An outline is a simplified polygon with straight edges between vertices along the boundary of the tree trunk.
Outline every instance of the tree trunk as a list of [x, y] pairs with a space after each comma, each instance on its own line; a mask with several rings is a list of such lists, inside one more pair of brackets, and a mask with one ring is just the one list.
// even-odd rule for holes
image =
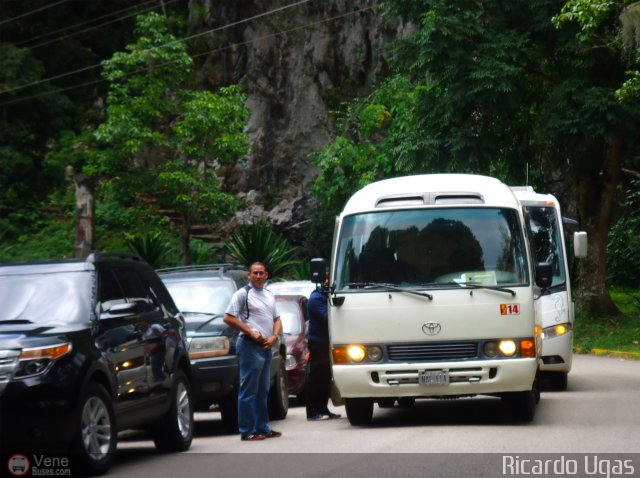
[[95, 226], [95, 209], [94, 186], [92, 179], [81, 174], [74, 175], [76, 206], [76, 220], [75, 257], [80, 258], [87, 257], [91, 252], [94, 246]]
[[181, 248], [182, 260], [183, 265], [188, 266], [192, 264], [192, 259], [189, 242], [190, 242], [190, 223], [189, 218], [187, 214], [182, 214], [182, 219], [180, 229], [180, 244]]
[[589, 256], [580, 262], [580, 290], [577, 300], [578, 305], [585, 314], [592, 317], [618, 315], [619, 311], [611, 299], [606, 281], [606, 255], [607, 239], [613, 215], [614, 204], [623, 154], [623, 142], [621, 138], [614, 138], [607, 143], [604, 149], [604, 161], [601, 169], [584, 171], [578, 180], [579, 198], [581, 221], [589, 236]]

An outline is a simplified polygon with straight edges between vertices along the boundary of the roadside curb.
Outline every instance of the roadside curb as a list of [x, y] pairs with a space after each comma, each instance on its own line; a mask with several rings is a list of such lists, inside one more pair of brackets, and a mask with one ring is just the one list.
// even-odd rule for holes
[[586, 351], [581, 347], [576, 347], [574, 352], [581, 354], [590, 354], [600, 356], [609, 356], [613, 357], [629, 359], [634, 360], [640, 360], [640, 352], [620, 351], [596, 348]]

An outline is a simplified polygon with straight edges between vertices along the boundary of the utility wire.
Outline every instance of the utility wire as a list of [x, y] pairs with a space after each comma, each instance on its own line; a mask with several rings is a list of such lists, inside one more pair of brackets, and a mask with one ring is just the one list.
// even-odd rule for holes
[[[87, 24], [96, 22], [106, 18], [136, 9], [137, 9], [151, 3], [156, 4], [158, 0], [148, 0], [137, 5], [106, 14], [99, 17], [87, 20], [49, 32], [27, 39], [13, 43], [17, 46], [20, 46], [30, 42], [34, 41], [54, 35], [54, 34], [70, 30]], [[130, 14], [126, 16], [118, 18], [112, 21], [116, 21], [129, 18]], [[61, 37], [50, 40], [52, 42], [66, 38], [66, 36]], [[36, 48], [43, 45], [41, 44], [27, 48]], [[105, 24], [99, 25], [93, 28], [99, 28]], [[171, 0], [171, 2], [178, 1], [176, 0]]]
[[[143, 9], [129, 15], [122, 17], [94, 26], [90, 27], [86, 29], [75, 32], [50, 40], [28, 47], [29, 49], [34, 49], [68, 38], [75, 36], [79, 34], [85, 33], [92, 30], [132, 17], [161, 7], [162, 6], [158, 5]], [[170, 0], [165, 2], [165, 6], [169, 4], [174, 3], [179, 0]]]
[[[378, 5], [372, 5], [363, 8], [331, 17], [326, 19], [296, 27], [286, 30], [266, 35], [246, 42], [236, 43], [215, 49], [206, 51], [192, 56], [193, 59], [207, 54], [218, 53], [231, 49], [242, 47], [256, 42], [283, 35], [297, 31], [306, 29], [351, 15], [364, 12], [374, 8]], [[105, 82], [105, 79], [96, 79], [80, 84], [74, 85], [64, 88], [57, 89], [49, 92], [37, 94], [0, 103], [0, 107], [6, 106], [28, 100], [46, 96], [54, 93], [58, 93], [94, 84]], [[146, 71], [146, 69], [140, 69], [127, 74], [129, 76]], [[172, 64], [172, 62], [167, 62], [155, 66], [158, 68]]]
[[[175, 40], [162, 45], [143, 50], [142, 53], [193, 39], [204, 35], [213, 33], [222, 30], [263, 17], [277, 13], [290, 8], [295, 7], [314, 0], [300, 0], [298, 2], [288, 5], [241, 20], [184, 38]], [[78, 73], [94, 69], [102, 66], [102, 62], [75, 70], [39, 80], [0, 91], [0, 95], [2, 94], [9, 93], [50, 81], [62, 78]]]
[[70, 1], [68, 0], [61, 0], [57, 2], [28, 12], [27, 12], [11, 18], [0, 21], [0, 25], [22, 18], [41, 11], [51, 8], [58, 5]]

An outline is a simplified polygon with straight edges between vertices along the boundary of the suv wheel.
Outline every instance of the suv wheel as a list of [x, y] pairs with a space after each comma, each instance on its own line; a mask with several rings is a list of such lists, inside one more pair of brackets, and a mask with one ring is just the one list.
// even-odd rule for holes
[[269, 418], [272, 420], [278, 420], [286, 418], [288, 411], [289, 404], [288, 395], [288, 389], [285, 365], [284, 360], [281, 359], [279, 369], [269, 392], [268, 401]]
[[78, 464], [82, 471], [89, 475], [95, 475], [104, 474], [110, 467], [114, 459], [117, 445], [117, 433], [112, 402], [109, 395], [103, 386], [95, 382], [91, 382], [83, 394], [79, 403], [76, 430], [71, 449], [72, 454], [78, 457]]
[[194, 418], [192, 394], [189, 382], [184, 372], [178, 370], [175, 374], [169, 411], [161, 419], [153, 432], [153, 438], [155, 445], [158, 450], [163, 452], [176, 451], [184, 451], [189, 449], [193, 438], [194, 426]]

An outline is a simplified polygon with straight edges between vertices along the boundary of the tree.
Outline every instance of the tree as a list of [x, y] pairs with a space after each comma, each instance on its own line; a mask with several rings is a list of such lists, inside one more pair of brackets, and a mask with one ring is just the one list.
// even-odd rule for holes
[[243, 158], [249, 151], [247, 135], [243, 131], [248, 114], [241, 91], [235, 86], [223, 88], [216, 94], [206, 91], [196, 91], [189, 88], [194, 66], [184, 44], [168, 32], [165, 19], [154, 13], [138, 17], [137, 41], [104, 63], [104, 76], [109, 83], [107, 120], [96, 129], [96, 138], [105, 146], [104, 152], [85, 168], [91, 175], [126, 184], [128, 190], [136, 193], [128, 200], [155, 205], [159, 209], [170, 209], [178, 214], [183, 264], [191, 264], [190, 228], [197, 221], [207, 221], [210, 225], [233, 213], [236, 207], [234, 197], [220, 190], [217, 169]]
[[[471, 2], [459, 0], [389, 0], [385, 2], [389, 12], [417, 24], [416, 32], [398, 44], [394, 62], [399, 76], [410, 81], [401, 88], [411, 111], [391, 113], [385, 128], [376, 130], [383, 138], [350, 136], [355, 146], [334, 154], [325, 149], [331, 161], [321, 155], [323, 175], [332, 170], [325, 164], [346, 162], [339, 156], [373, 141], [375, 153], [352, 156], [361, 162], [351, 170], [369, 171], [384, 164], [384, 175], [442, 171], [475, 172], [496, 176], [511, 184], [524, 182], [526, 170], [531, 172], [530, 181], [543, 190], [553, 186], [558, 178], [566, 178], [578, 194], [578, 212], [582, 225], [590, 234], [590, 257], [583, 263], [581, 304], [589, 315], [612, 314], [616, 312], [606, 285], [606, 240], [612, 217], [621, 168], [639, 153], [636, 131], [640, 125], [640, 110], [637, 105], [622, 101], [621, 88], [629, 79], [625, 72], [629, 61], [637, 66], [637, 60], [624, 56], [619, 34], [622, 28], [618, 16], [628, 2], [576, 0], [573, 4], [596, 18], [594, 30], [588, 35], [574, 24], [575, 17], [559, 15], [558, 28], [551, 22], [566, 3], [560, 0]], [[406, 127], [406, 140], [387, 141], [397, 119]], [[603, 6], [593, 13], [587, 6]], [[332, 168], [338, 175], [346, 169]], [[390, 104], [383, 102], [387, 112]]]

